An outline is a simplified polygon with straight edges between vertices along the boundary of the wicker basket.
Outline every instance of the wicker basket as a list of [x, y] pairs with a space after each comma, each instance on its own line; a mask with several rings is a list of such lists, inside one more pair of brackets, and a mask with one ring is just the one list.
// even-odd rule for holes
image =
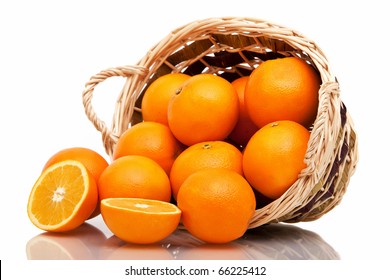
[[[343, 197], [350, 179], [355, 170], [358, 157], [356, 136], [350, 116], [340, 98], [339, 83], [330, 71], [327, 59], [322, 51], [315, 43], [298, 32], [282, 26], [262, 20], [250, 18], [211, 18], [190, 23], [174, 30], [156, 45], [134, 66], [127, 66], [108, 69], [92, 77], [86, 84], [83, 94], [83, 102], [87, 116], [101, 134], [104, 146], [108, 155], [112, 157], [114, 147], [119, 137], [130, 125], [143, 121], [140, 106], [145, 89], [157, 78], [170, 72], [182, 72], [191, 75], [202, 73], [212, 73], [223, 77], [230, 81], [248, 74], [263, 61], [280, 57], [293, 56], [300, 57], [314, 66], [323, 81], [319, 91], [319, 105], [317, 117], [313, 126], [305, 158], [307, 166], [301, 173], [297, 181], [278, 199], [257, 210], [248, 228], [257, 227], [267, 223], [309, 221], [317, 219], [335, 207]], [[117, 100], [112, 124], [110, 128], [96, 115], [91, 103], [94, 89], [99, 83], [112, 76], [126, 76], [126, 82]]]

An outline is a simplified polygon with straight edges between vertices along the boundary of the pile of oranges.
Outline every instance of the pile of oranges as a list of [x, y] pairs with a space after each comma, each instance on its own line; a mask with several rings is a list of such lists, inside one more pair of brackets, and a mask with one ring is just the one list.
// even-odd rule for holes
[[66, 231], [77, 227], [85, 221], [101, 213], [104, 221], [112, 232], [125, 241], [143, 244], [158, 242], [173, 232], [181, 222], [186, 229], [197, 238], [209, 243], [226, 243], [241, 237], [247, 229], [256, 209], [282, 196], [297, 179], [301, 171], [306, 167], [304, 159], [310, 135], [310, 129], [316, 117], [318, 105], [318, 92], [321, 82], [319, 75], [309, 63], [296, 57], [286, 57], [263, 62], [249, 75], [230, 82], [219, 76], [205, 73], [191, 76], [180, 73], [167, 74], [156, 79], [145, 91], [142, 101], [143, 122], [131, 126], [120, 137], [114, 149], [113, 160], [110, 164], [99, 154], [86, 148], [71, 148], [60, 151], [49, 159], [31, 192], [28, 204], [28, 215], [35, 226], [48, 231]]

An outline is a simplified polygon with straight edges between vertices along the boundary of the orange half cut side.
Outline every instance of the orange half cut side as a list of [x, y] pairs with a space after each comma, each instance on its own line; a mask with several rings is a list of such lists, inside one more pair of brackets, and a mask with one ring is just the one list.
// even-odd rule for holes
[[32, 189], [28, 201], [28, 214], [29, 218], [34, 225], [39, 228], [46, 231], [61, 232], [71, 230], [81, 225], [91, 214], [97, 205], [98, 199], [98, 195], [96, 183], [91, 174], [82, 163], [72, 160], [66, 160], [57, 163], [44, 170], [37, 180]]
[[101, 211], [104, 221], [109, 229], [119, 238], [127, 242], [139, 244], [148, 244], [160, 241], [167, 237], [176, 230], [179, 224], [181, 216], [181, 211], [176, 205], [166, 202], [157, 200], [134, 198], [106, 198], [101, 201]]

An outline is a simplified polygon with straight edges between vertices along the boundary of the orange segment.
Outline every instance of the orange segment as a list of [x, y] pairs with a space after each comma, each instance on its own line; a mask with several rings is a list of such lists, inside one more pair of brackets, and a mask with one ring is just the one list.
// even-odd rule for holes
[[156, 200], [135, 198], [108, 198], [101, 201], [101, 211], [104, 221], [109, 229], [119, 238], [127, 242], [141, 244], [148, 244], [157, 242], [162, 240], [174, 232], [180, 222], [181, 210], [173, 204], [166, 202]]
[[72, 160], [66, 160], [54, 164], [44, 170], [32, 188], [28, 202], [28, 216], [33, 224], [42, 230], [59, 232], [71, 230], [82, 224], [91, 214], [97, 205], [98, 197], [97, 186], [91, 174], [82, 163]]

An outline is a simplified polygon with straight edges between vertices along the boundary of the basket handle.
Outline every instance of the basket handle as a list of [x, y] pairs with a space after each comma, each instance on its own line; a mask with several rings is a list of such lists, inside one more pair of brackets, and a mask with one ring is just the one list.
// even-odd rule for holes
[[[123, 90], [125, 89], [129, 89], [135, 79], [146, 76], [148, 71], [145, 67], [137, 65], [135, 66], [128, 66], [121, 66], [107, 69], [102, 71], [97, 74], [92, 76], [85, 86], [82, 96], [82, 100], [86, 115], [98, 131], [101, 132], [104, 146], [107, 154], [112, 158], [113, 152], [113, 147], [116, 143], [119, 136], [123, 131], [115, 131], [118, 130], [124, 130], [124, 124], [118, 126], [117, 119], [114, 115], [112, 126], [110, 129], [105, 122], [98, 117], [92, 105], [93, 92], [96, 86], [100, 83], [111, 77], [118, 77], [118, 76], [127, 78], [125, 86], [118, 98], [119, 101], [122, 95], [129, 91]], [[115, 114], [119, 114], [118, 110], [122, 110], [126, 109], [122, 107], [120, 108], [116, 108]], [[126, 126], [129, 125], [127, 121]]]

